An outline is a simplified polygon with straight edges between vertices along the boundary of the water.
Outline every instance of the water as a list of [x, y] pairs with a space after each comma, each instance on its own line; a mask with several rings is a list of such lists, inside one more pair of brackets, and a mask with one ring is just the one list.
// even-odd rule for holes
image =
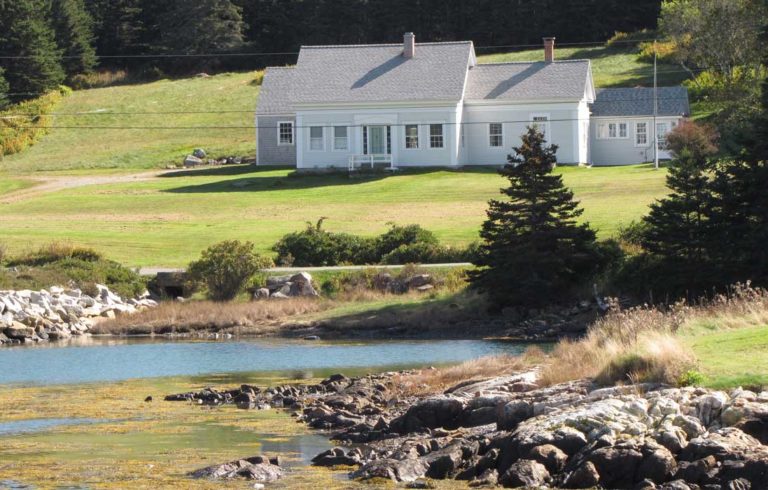
[[265, 340], [210, 342], [169, 341], [165, 339], [131, 339], [93, 338], [83, 345], [49, 344], [42, 347], [17, 347], [0, 349], [0, 384], [26, 384], [49, 385], [120, 381], [130, 379], [263, 371], [292, 371], [362, 367], [375, 369], [391, 366], [414, 366], [453, 363], [490, 355], [522, 353], [526, 346], [512, 343], [476, 340], [364, 342], [313, 342]]
[[89, 419], [67, 418], [51, 418], [49, 419], [32, 419], [9, 422], [0, 422], [0, 437], [4, 436], [24, 434], [39, 432], [50, 430], [59, 427], [92, 424], [103, 422], [105, 420]]

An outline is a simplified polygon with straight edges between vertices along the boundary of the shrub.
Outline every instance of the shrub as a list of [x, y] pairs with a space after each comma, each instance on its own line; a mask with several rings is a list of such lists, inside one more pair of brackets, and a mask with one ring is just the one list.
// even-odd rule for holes
[[261, 86], [263, 83], [265, 72], [264, 70], [260, 70], [255, 73], [254, 78], [250, 83], [251, 85], [256, 86]]
[[4, 243], [0, 243], [0, 266], [2, 266], [7, 256], [7, 247]]
[[48, 132], [51, 121], [50, 114], [61, 100], [72, 91], [64, 86], [59, 89], [46, 94], [36, 99], [26, 101], [10, 106], [4, 111], [0, 113], [0, 156], [18, 153], [33, 145], [38, 140]]
[[705, 381], [704, 375], [699, 372], [695, 370], [689, 370], [684, 372], [678, 381], [678, 385], [683, 387], [694, 386], [701, 386]]
[[661, 42], [644, 42], [639, 45], [640, 49], [639, 60], [647, 62], [653, 62], [654, 58], [654, 54], [656, 54], [659, 62], [674, 62], [677, 51], [677, 44], [672, 41], [663, 41]]
[[373, 240], [342, 233], [332, 233], [322, 229], [323, 218], [315, 225], [309, 224], [305, 230], [288, 234], [272, 247], [277, 254], [277, 262], [282, 265], [290, 264], [297, 267], [326, 266], [333, 266], [350, 263], [362, 264], [376, 262]]
[[630, 33], [624, 32], [616, 32], [606, 43], [606, 47], [619, 47], [619, 48], [627, 46], [636, 45], [643, 41], [653, 40], [656, 35], [655, 30], [644, 29]]
[[390, 222], [390, 229], [386, 232], [376, 239], [376, 252], [380, 260], [385, 256], [402, 247], [418, 244], [432, 245], [435, 246], [439, 244], [438, 240], [432, 232], [427, 230], [416, 224], [404, 226], [399, 226]]
[[203, 252], [199, 260], [189, 265], [188, 272], [192, 279], [205, 285], [207, 289], [209, 298], [215, 301], [226, 301], [234, 299], [244, 288], [248, 282], [258, 271], [272, 266], [272, 261], [255, 253], [253, 243], [234, 241], [225, 241], [210, 247]]
[[85, 262], [97, 262], [103, 260], [103, 256], [98, 252], [90, 248], [77, 246], [67, 242], [52, 242], [49, 244], [45, 245], [34, 251], [8, 261], [9, 266], [22, 266], [37, 267], [65, 260], [79, 260]]
[[71, 84], [74, 89], [79, 90], [107, 87], [129, 83], [131, 80], [127, 71], [119, 69], [117, 70], [106, 70], [88, 73], [74, 75], [71, 79]]

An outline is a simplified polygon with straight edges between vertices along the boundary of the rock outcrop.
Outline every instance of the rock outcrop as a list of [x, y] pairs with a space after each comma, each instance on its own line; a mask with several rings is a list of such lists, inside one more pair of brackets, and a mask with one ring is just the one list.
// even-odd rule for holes
[[313, 284], [313, 278], [308, 272], [302, 272], [297, 274], [284, 276], [269, 277], [265, 288], [258, 289], [253, 295], [253, 300], [266, 299], [284, 299], [294, 297], [315, 297], [319, 295]]
[[727, 392], [693, 388], [673, 388], [649, 384], [598, 389], [588, 379], [540, 389], [535, 385], [536, 371], [527, 373], [462, 384], [437, 397], [420, 398], [400, 395], [396, 387], [399, 372], [352, 379], [338, 374], [312, 386], [280, 386], [261, 391], [249, 386], [223, 393], [206, 391], [168, 397], [174, 400], [192, 400], [201, 403], [233, 403], [245, 408], [285, 407], [310, 427], [329, 431], [340, 446], [315, 457], [314, 465], [353, 467], [350, 477], [362, 480], [381, 478], [417, 485], [424, 478], [465, 480], [472, 486], [500, 484], [509, 487], [711, 489], [722, 488], [765, 489], [768, 478], [768, 448], [765, 444], [765, 428], [768, 421], [768, 392], [756, 393], [740, 389]]
[[192, 478], [199, 479], [225, 480], [242, 479], [258, 482], [267, 483], [276, 481], [283, 477], [284, 473], [279, 464], [279, 458], [274, 458], [270, 459], [264, 456], [256, 456], [219, 465], [212, 466], [195, 471], [189, 474]]
[[104, 286], [97, 284], [98, 294], [93, 296], [86, 295], [81, 290], [56, 287], [39, 291], [0, 291], [0, 344], [38, 342], [63, 339], [87, 334], [97, 318], [113, 318], [120, 315], [131, 314], [147, 308], [157, 306], [156, 302], [146, 297], [136, 299], [124, 300]]

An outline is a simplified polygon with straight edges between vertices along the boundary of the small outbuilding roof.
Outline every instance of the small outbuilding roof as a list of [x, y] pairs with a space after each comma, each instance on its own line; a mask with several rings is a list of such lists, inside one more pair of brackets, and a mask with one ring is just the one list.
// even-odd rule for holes
[[587, 93], [590, 101], [594, 96], [592, 85], [590, 60], [569, 60], [550, 62], [521, 62], [477, 65], [470, 70], [465, 97], [467, 101], [498, 100], [522, 101], [559, 99], [564, 100], [582, 100]]
[[[654, 115], [654, 88], [626, 88], [604, 89], [598, 90], [596, 100], [591, 107], [592, 115], [598, 117], [617, 117], [650, 116]], [[688, 90], [681, 86], [673, 87], [658, 87], [658, 116], [677, 116], [690, 115], [690, 108]]]

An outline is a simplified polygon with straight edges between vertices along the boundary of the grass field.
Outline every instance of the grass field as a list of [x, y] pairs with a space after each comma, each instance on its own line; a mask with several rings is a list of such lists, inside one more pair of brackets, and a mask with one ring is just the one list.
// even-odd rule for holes
[[[189, 172], [180, 172], [146, 181], [87, 186], [31, 195], [0, 205], [1, 240], [16, 252], [54, 240], [65, 240], [94, 247], [109, 257], [131, 266], [182, 266], [197, 256], [202, 249], [221, 240], [234, 238], [254, 241], [263, 253], [284, 234], [303, 228], [306, 223], [327, 216], [326, 227], [331, 230], [372, 236], [385, 230], [389, 221], [403, 224], [418, 223], [433, 231], [446, 243], [456, 245], [468, 243], [476, 239], [489, 199], [495, 197], [506, 181], [489, 168], [466, 171], [410, 171], [394, 176], [377, 176], [366, 179], [351, 179], [345, 175], [293, 176], [289, 169], [256, 171], [253, 167], [244, 166]], [[584, 218], [599, 230], [602, 237], [609, 237], [621, 226], [644, 215], [650, 202], [665, 195], [665, 171], [656, 171], [647, 166], [606, 168], [559, 168], [567, 185], [572, 187], [585, 209]]]
[[[590, 59], [592, 63], [593, 74], [596, 87], [614, 87], [653, 86], [653, 64], [639, 60], [636, 51], [618, 48], [594, 47], [582, 47], [574, 48], [562, 47], [557, 49], [556, 58], [563, 60]], [[540, 49], [479, 56], [478, 61], [482, 63], [491, 63], [525, 61], [544, 61], [544, 52]], [[659, 64], [659, 84], [664, 85], [676, 85], [688, 78], [688, 74], [677, 65], [669, 64]]]
[[715, 388], [768, 386], [768, 326], [760, 326], [733, 330], [703, 332], [698, 330], [696, 334], [688, 334], [683, 337], [700, 361], [701, 371], [706, 378], [705, 385]]

